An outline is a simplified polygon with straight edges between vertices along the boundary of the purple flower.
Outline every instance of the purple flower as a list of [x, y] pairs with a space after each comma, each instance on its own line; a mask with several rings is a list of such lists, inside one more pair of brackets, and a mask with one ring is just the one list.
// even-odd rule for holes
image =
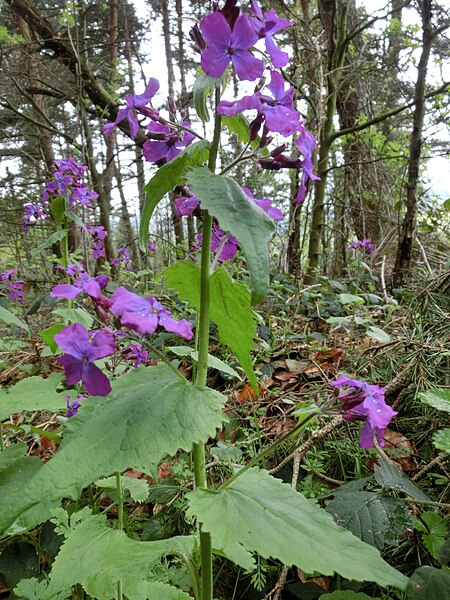
[[22, 289], [25, 284], [25, 280], [19, 280], [13, 281], [14, 275], [18, 273], [18, 269], [11, 269], [5, 272], [0, 273], [0, 281], [7, 282], [5, 288], [8, 293], [7, 298], [13, 301], [17, 301], [21, 304], [23, 304], [26, 293]]
[[[157, 122], [151, 122], [147, 128], [149, 130], [151, 139], [147, 140], [143, 145], [143, 152], [145, 159], [149, 162], [164, 163], [169, 162], [181, 152], [181, 149], [187, 146], [191, 143], [195, 136], [191, 133], [184, 130], [180, 130], [175, 127], [167, 125], [163, 125]], [[180, 124], [185, 127], [189, 127], [189, 123], [183, 120]]]
[[149, 82], [143, 94], [137, 95], [126, 94], [125, 99], [127, 107], [119, 109], [115, 121], [104, 125], [103, 130], [104, 135], [108, 136], [118, 124], [126, 118], [128, 120], [130, 128], [130, 135], [133, 140], [135, 139], [139, 130], [139, 123], [136, 117], [136, 112], [155, 120], [159, 118], [159, 114], [157, 110], [147, 106], [159, 89], [160, 85], [158, 80], [154, 78], [150, 78]]
[[195, 195], [190, 192], [188, 187], [186, 185], [182, 188], [185, 195], [174, 199], [175, 211], [177, 215], [181, 216], [185, 216], [193, 214], [196, 208], [200, 205], [200, 201]]
[[212, 77], [219, 77], [223, 74], [231, 59], [239, 79], [253, 81], [261, 76], [265, 65], [261, 60], [254, 57], [250, 50], [259, 38], [259, 34], [249, 16], [241, 15], [237, 18], [232, 29], [225, 16], [220, 12], [214, 12], [201, 19], [200, 28], [207, 47], [202, 53], [201, 62], [203, 70]]
[[253, 196], [253, 194], [249, 188], [243, 187], [242, 189], [251, 200], [265, 211], [272, 219], [277, 220], [283, 220], [284, 216], [280, 209], [273, 207], [269, 198], [257, 199]]
[[312, 133], [304, 129], [302, 135], [295, 140], [294, 139], [294, 143], [302, 155], [303, 159], [302, 168], [304, 173], [306, 173], [308, 179], [317, 180], [321, 178], [314, 174], [313, 170], [314, 168], [312, 160], [313, 153], [317, 144], [317, 140]]
[[118, 266], [123, 263], [125, 270], [129, 271], [134, 270], [131, 263], [131, 259], [129, 250], [126, 247], [122, 246], [117, 249], [117, 258], [110, 258], [110, 264], [114, 266]]
[[121, 285], [114, 293], [111, 297], [111, 311], [119, 317], [122, 325], [139, 333], [144, 334], [154, 333], [158, 325], [164, 328], [167, 332], [175, 333], [189, 340], [193, 337], [192, 326], [190, 322], [185, 319], [177, 320], [172, 317], [170, 312], [159, 303], [153, 295], [146, 298], [139, 296], [129, 291]]
[[108, 234], [103, 226], [92, 226], [88, 223], [86, 223], [86, 229], [90, 235], [90, 247], [92, 251], [92, 255], [95, 261], [101, 257], [105, 257], [104, 243], [103, 243]]
[[147, 248], [151, 251], [149, 252], [156, 253], [157, 251], [157, 246], [152, 242], [150, 240], [147, 244]]
[[72, 402], [70, 402], [70, 395], [66, 394], [65, 398], [66, 402], [67, 410], [65, 417], [70, 418], [78, 414], [79, 404], [80, 406], [80, 401], [84, 400], [88, 397], [85, 395], [80, 395]]
[[[223, 261], [232, 259], [236, 254], [239, 243], [239, 241], [234, 237], [221, 231], [219, 227], [214, 223], [212, 228], [211, 241], [211, 251], [217, 251], [218, 255], [218, 260], [222, 262]], [[198, 234], [197, 239], [198, 243], [193, 246], [197, 248], [201, 246], [203, 237], [202, 234]]]
[[33, 204], [35, 203], [28, 203], [24, 205], [24, 210], [22, 219], [23, 231], [27, 234], [29, 226], [32, 221], [44, 220], [49, 217], [45, 210], [42, 203]]
[[258, 91], [254, 94], [250, 96], [245, 96], [241, 99], [233, 102], [225, 101], [220, 101], [217, 108], [217, 113], [226, 116], [232, 116], [246, 110], [256, 109], [258, 114], [255, 120], [257, 127], [254, 124], [252, 128], [252, 137], [256, 137], [257, 132], [263, 123], [269, 132], [280, 132], [285, 137], [289, 136], [297, 132], [301, 125], [299, 112], [295, 110], [293, 103], [294, 87], [285, 92], [284, 80], [278, 71], [272, 71], [271, 76], [271, 81], [268, 87], [273, 96], [265, 95]]
[[330, 384], [334, 387], [339, 388], [338, 399], [342, 402], [343, 408], [343, 418], [348, 421], [359, 420], [365, 421], [365, 424], [360, 433], [360, 445], [363, 449], [372, 447], [374, 434], [376, 435], [380, 446], [384, 446], [383, 435], [393, 416], [398, 413], [385, 403], [384, 396], [385, 392], [384, 388], [361, 381], [351, 379], [345, 376], [341, 376]]
[[98, 359], [111, 355], [114, 351], [114, 337], [101, 331], [93, 331], [90, 340], [89, 331], [78, 322], [61, 330], [54, 338], [57, 343], [66, 353], [58, 357], [58, 361], [64, 366], [67, 385], [74, 385], [81, 380], [88, 393], [94, 396], [106, 396], [111, 390], [110, 382], [106, 376], [93, 362]]
[[142, 344], [136, 343], [137, 344], [129, 345], [125, 350], [125, 358], [129, 360], [134, 360], [134, 368], [136, 368], [141, 364], [149, 362], [148, 355], [148, 351], [143, 348]]
[[289, 55], [278, 48], [272, 39], [272, 35], [290, 26], [294, 25], [294, 23], [278, 17], [277, 13], [273, 10], [268, 11], [263, 14], [259, 3], [254, 1], [251, 5], [251, 11], [255, 16], [255, 20], [259, 21], [257, 29], [258, 29], [259, 38], [264, 38], [267, 52], [271, 58], [273, 66], [277, 68], [285, 66], [289, 61]]
[[59, 298], [73, 299], [83, 292], [87, 293], [92, 298], [95, 300], [99, 299], [101, 295], [101, 291], [108, 285], [109, 279], [106, 275], [99, 275], [95, 277], [90, 277], [88, 273], [84, 272], [80, 272], [78, 275], [78, 279], [74, 279], [73, 284], [59, 284], [52, 289], [50, 296], [54, 298]]
[[361, 239], [363, 240], [358, 240], [353, 242], [348, 246], [347, 250], [355, 249], [358, 250], [366, 252], [367, 254], [371, 254], [374, 252], [375, 248], [374, 244], [373, 244], [372, 240], [368, 239]]

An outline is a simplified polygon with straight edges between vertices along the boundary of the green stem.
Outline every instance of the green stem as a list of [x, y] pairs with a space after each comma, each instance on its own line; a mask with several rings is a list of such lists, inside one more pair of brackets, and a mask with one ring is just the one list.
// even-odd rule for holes
[[3, 428], [1, 424], [0, 425], [0, 453], [4, 451], [4, 447], [3, 432]]
[[[200, 306], [198, 324], [198, 356], [195, 385], [203, 388], [206, 384], [208, 364], [210, 307], [210, 263], [212, 218], [206, 210], [203, 219], [201, 258], [200, 293]], [[201, 592], [201, 600], [213, 600], [212, 547], [210, 534], [202, 531], [200, 525]], [[205, 463], [205, 452], [203, 444], [197, 443], [193, 447], [194, 475], [196, 488], [207, 488], [207, 481]], [[208, 168], [213, 172], [215, 171], [221, 132], [221, 117], [216, 113], [215, 118], [213, 140], [211, 145], [208, 163]], [[220, 99], [220, 88], [216, 88], [216, 106]]]
[[[120, 473], [116, 471], [116, 486], [118, 497], [118, 530], [123, 532], [124, 516], [124, 510], [123, 495], [121, 486], [121, 482]], [[117, 583], [117, 596], [118, 600], [123, 600], [123, 595], [122, 582], [120, 579]]]

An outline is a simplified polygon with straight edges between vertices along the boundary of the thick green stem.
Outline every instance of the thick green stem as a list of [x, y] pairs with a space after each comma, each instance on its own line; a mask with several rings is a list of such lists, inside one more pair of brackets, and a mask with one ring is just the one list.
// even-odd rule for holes
[[[123, 531], [124, 515], [124, 507], [120, 473], [116, 471], [116, 486], [118, 497], [118, 522], [117, 526], [119, 531]], [[117, 583], [117, 599], [122, 600], [123, 596], [122, 582], [120, 579]]]
[[[200, 306], [198, 324], [198, 357], [195, 386], [202, 387], [206, 386], [209, 343], [210, 281], [210, 262], [212, 219], [206, 210], [204, 214], [202, 233], [202, 244], [200, 286]], [[201, 589], [201, 600], [213, 600], [212, 547], [210, 534], [202, 531], [200, 526]], [[205, 452], [203, 444], [196, 443], [193, 449], [194, 470], [195, 484], [197, 488], [207, 488], [207, 481], [205, 463]], [[207, 167], [214, 173], [216, 164], [221, 132], [221, 116], [215, 114], [214, 133]], [[216, 106], [220, 98], [220, 89], [216, 87]]]

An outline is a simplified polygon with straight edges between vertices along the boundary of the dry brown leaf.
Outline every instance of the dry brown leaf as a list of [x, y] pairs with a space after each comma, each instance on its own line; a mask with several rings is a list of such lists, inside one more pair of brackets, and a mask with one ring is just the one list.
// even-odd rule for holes
[[309, 578], [305, 577], [305, 573], [299, 568], [297, 568], [297, 574], [299, 578], [302, 583], [314, 583], [322, 588], [324, 591], [329, 592], [330, 590], [330, 581], [329, 577], [323, 576]]

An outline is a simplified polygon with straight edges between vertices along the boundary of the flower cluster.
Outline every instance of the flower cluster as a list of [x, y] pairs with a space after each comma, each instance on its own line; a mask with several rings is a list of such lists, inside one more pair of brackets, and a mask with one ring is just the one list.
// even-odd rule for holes
[[55, 197], [67, 197], [69, 209], [72, 209], [75, 205], [80, 204], [84, 206], [90, 206], [92, 201], [98, 199], [98, 194], [88, 189], [84, 181], [85, 173], [89, 170], [85, 164], [77, 162], [72, 156], [66, 159], [55, 160], [52, 168], [53, 172], [52, 179], [46, 182], [41, 198], [42, 202], [44, 206]]
[[347, 250], [349, 250], [349, 251], [353, 249], [358, 250], [364, 252], [368, 254], [372, 254], [374, 252], [375, 248], [374, 244], [372, 240], [365, 238], [367, 239], [358, 240], [353, 242], [348, 246]]
[[117, 258], [110, 258], [110, 265], [119, 267], [122, 262], [125, 270], [129, 271], [133, 270], [130, 253], [128, 249], [124, 246], [122, 246], [117, 249]]
[[90, 236], [90, 246], [94, 260], [98, 260], [100, 257], [105, 258], [104, 241], [108, 234], [103, 226], [93, 226], [86, 222], [86, 229]]
[[29, 203], [25, 204], [22, 217], [22, 224], [24, 233], [27, 233], [31, 223], [34, 222], [47, 219], [48, 215], [46, 211], [43, 203], [39, 202], [40, 203]]
[[69, 275], [69, 269], [70, 269], [73, 278], [73, 284], [66, 283], [55, 286], [52, 290], [50, 295], [54, 298], [63, 298], [71, 300], [75, 298], [83, 292], [90, 296], [93, 300], [99, 300], [101, 296], [101, 291], [108, 285], [109, 279], [106, 275], [99, 275], [95, 277], [91, 277], [82, 267], [76, 267], [76, 272], [75, 270], [68, 268], [66, 271]]
[[78, 414], [78, 410], [80, 405], [80, 401], [84, 400], [89, 396], [85, 395], [79, 395], [75, 400], [71, 402], [71, 398], [69, 394], [66, 394], [65, 398], [66, 402], [67, 411], [65, 417], [70, 418]]
[[330, 384], [338, 390], [338, 400], [342, 403], [343, 417], [346, 421], [361, 420], [366, 422], [361, 430], [360, 437], [360, 446], [363, 448], [369, 448], [373, 446], [374, 435], [376, 435], [379, 446], [384, 446], [383, 435], [393, 416], [398, 413], [386, 404], [384, 396], [385, 392], [384, 388], [361, 381], [351, 379], [345, 376], [341, 376]]
[[141, 364], [145, 364], [149, 362], [148, 351], [139, 343], [134, 344], [127, 345], [129, 346], [124, 349], [124, 357], [128, 360], [134, 360], [134, 368], [136, 368]]
[[5, 272], [0, 273], [0, 282], [5, 282], [4, 290], [8, 292], [7, 298], [10, 300], [20, 302], [18, 303], [23, 304], [26, 293], [22, 290], [25, 284], [25, 280], [13, 280], [14, 276], [18, 273], [18, 269], [11, 269]]

